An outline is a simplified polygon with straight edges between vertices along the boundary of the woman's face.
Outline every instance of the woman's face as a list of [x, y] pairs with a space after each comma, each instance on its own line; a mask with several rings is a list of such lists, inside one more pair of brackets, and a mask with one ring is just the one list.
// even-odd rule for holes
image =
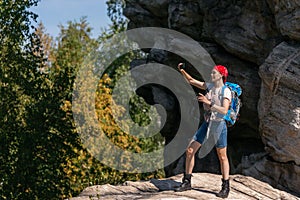
[[211, 78], [212, 82], [216, 82], [220, 80], [222, 80], [222, 76], [219, 71], [218, 71], [214, 69], [213, 69], [211, 73]]

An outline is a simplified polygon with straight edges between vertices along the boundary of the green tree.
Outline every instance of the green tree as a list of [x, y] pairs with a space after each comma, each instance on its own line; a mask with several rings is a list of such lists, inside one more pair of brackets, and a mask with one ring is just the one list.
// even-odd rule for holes
[[[51, 56], [54, 60], [51, 64], [49, 75], [52, 87], [51, 90], [52, 94], [52, 98], [49, 105], [56, 105], [55, 113], [53, 115], [57, 117], [52, 123], [51, 128], [58, 137], [58, 140], [54, 140], [55, 144], [52, 145], [58, 149], [55, 151], [61, 152], [58, 156], [62, 160], [55, 160], [59, 164], [58, 168], [60, 173], [64, 174], [64, 177], [60, 179], [58, 184], [62, 190], [60, 194], [64, 196], [61, 197], [67, 197], [78, 194], [82, 189], [85, 184], [82, 182], [83, 170], [79, 170], [81, 167], [76, 169], [82, 175], [73, 174], [75, 176], [69, 176], [72, 175], [66, 172], [66, 168], [70, 159], [78, 156], [78, 152], [82, 152], [83, 148], [82, 148], [80, 139], [75, 127], [72, 112], [72, 100], [73, 86], [78, 70], [82, 65], [85, 58], [90, 52], [97, 48], [97, 42], [90, 37], [91, 30], [85, 18], [81, 18], [80, 22], [68, 22], [67, 27], [61, 26], [61, 31], [59, 36], [57, 39], [57, 47], [52, 50]], [[74, 179], [82, 184], [82, 187], [75, 187], [71, 184]]]
[[[61, 26], [61, 32], [55, 44], [52, 38], [45, 31], [41, 23], [33, 34], [30, 19], [36, 20], [37, 15], [27, 10], [32, 6], [36, 6], [39, 0], [18, 1], [0, 0], [0, 39], [1, 43], [0, 52], [0, 148], [0, 199], [62, 199], [76, 195], [85, 187], [91, 185], [108, 183], [115, 184], [129, 180], [146, 179], [157, 176], [161, 176], [160, 172], [141, 174], [130, 174], [122, 173], [103, 165], [98, 161], [83, 147], [75, 126], [73, 118], [72, 103], [73, 86], [78, 70], [82, 65], [87, 55], [95, 51], [100, 43], [124, 29], [126, 24], [120, 15], [117, 5], [122, 5], [123, 1], [110, 1], [110, 6], [113, 23], [97, 40], [90, 38], [91, 29], [84, 17], [78, 22], [68, 22], [67, 27]], [[138, 140], [119, 130], [111, 118], [111, 111], [106, 103], [110, 102], [112, 89], [117, 79], [128, 69], [130, 60], [137, 55], [131, 53], [122, 57], [115, 62], [108, 71], [109, 76], [104, 75], [99, 82], [97, 100], [98, 115], [109, 119], [110, 123], [106, 124], [106, 133], [118, 145], [136, 152], [148, 151], [157, 143], [150, 141]], [[138, 110], [133, 112], [140, 124], [147, 116], [141, 115]]]
[[111, 28], [111, 30], [125, 30], [128, 20], [124, 17], [123, 13], [123, 9], [125, 6], [125, 0], [108, 0], [106, 1], [107, 7], [107, 14], [109, 18], [110, 18], [112, 23]]
[[[74, 86], [80, 88], [81, 93], [84, 93], [83, 98], [90, 96], [95, 92], [90, 90], [94, 83], [90, 78], [97, 68], [95, 60], [106, 63], [101, 53], [97, 51], [92, 51], [97, 49], [97, 45], [94, 46], [94, 41], [86, 47], [74, 50], [74, 45], [79, 47], [78, 40], [82, 44], [89, 44], [78, 39], [78, 33], [81, 29], [73, 29], [74, 24], [70, 23], [67, 31], [61, 31], [68, 33], [67, 38], [61, 36], [62, 45], [58, 44], [58, 48], [55, 52], [55, 59], [58, 64], [60, 59], [64, 61], [63, 65], [54, 64], [54, 68], [57, 66], [73, 66], [70, 70], [71, 72], [66, 74], [66, 70], [59, 67], [58, 70], [65, 74], [62, 76], [54, 69], [53, 74], [56, 85], [54, 88], [60, 87], [61, 84], [65, 84], [67, 89], [65, 90], [58, 89], [58, 91], [70, 91], [64, 97], [57, 93], [58, 99], [65, 98], [63, 109], [70, 116], [65, 119], [74, 124], [72, 116], [74, 114], [74, 107], [72, 111], [72, 100], [67, 98], [72, 90], [74, 78], [73, 73], [77, 71], [79, 67], [86, 68], [83, 81], [88, 82], [86, 88], [82, 88], [84, 84], [78, 83]], [[99, 80], [95, 101], [96, 115], [106, 136], [116, 145], [124, 149], [128, 149], [137, 152], [146, 151], [154, 147], [158, 140], [153, 139], [156, 143], [147, 141], [140, 140], [134, 137], [130, 137], [129, 133], [124, 133], [114, 121], [111, 108], [113, 81], [116, 81], [129, 67], [129, 61], [138, 54], [131, 53], [123, 56], [111, 65], [108, 71], [112, 77], [111, 79], [106, 73]], [[83, 147], [79, 145], [76, 146], [70, 142], [72, 145], [75, 156], [71, 154], [64, 166], [64, 171], [67, 175], [72, 191], [73, 196], [89, 185], [102, 184], [110, 183], [111, 184], [118, 184], [128, 180], [138, 180], [161, 176], [161, 172], [141, 174], [135, 174], [123, 173], [102, 164], [97, 160]], [[90, 124], [82, 124], [81, 130], [86, 133], [90, 128]], [[105, 38], [101, 37], [98, 42], [104, 42]], [[119, 106], [119, 112], [122, 113], [123, 108]], [[92, 60], [89, 60], [89, 54], [92, 54]], [[81, 115], [80, 110], [75, 115]], [[86, 102], [86, 99], [79, 99], [83, 101]], [[77, 54], [72, 53], [77, 51]], [[71, 43], [73, 45], [66, 45]], [[69, 30], [75, 30], [74, 32]], [[94, 148], [98, 148], [96, 145]], [[69, 41], [68, 43], [64, 42]]]
[[0, 104], [0, 177], [1, 186], [0, 187], [0, 198], [5, 199], [12, 199], [16, 198], [24, 193], [24, 197], [29, 190], [24, 176], [19, 175], [30, 173], [30, 163], [24, 167], [22, 163], [32, 156], [29, 154], [25, 155], [21, 149], [27, 152], [28, 150], [29, 133], [25, 118], [27, 115], [27, 108], [30, 107], [35, 100], [31, 95], [30, 91], [35, 91], [40, 80], [39, 76], [36, 72], [36, 68], [40, 60], [32, 52], [31, 40], [35, 36], [31, 34], [30, 19], [34, 20], [37, 16], [26, 9], [37, 4], [38, 0], [20, 1], [1, 0], [0, 4], [0, 94], [1, 99]]

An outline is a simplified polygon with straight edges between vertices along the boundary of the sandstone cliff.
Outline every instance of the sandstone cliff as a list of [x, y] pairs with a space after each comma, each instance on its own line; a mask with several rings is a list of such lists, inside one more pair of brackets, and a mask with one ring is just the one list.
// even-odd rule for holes
[[[242, 173], [268, 182], [278, 188], [284, 188], [299, 194], [300, 182], [300, 0], [294, 0], [221, 0], [125, 0], [126, 4], [124, 11], [125, 16], [130, 20], [128, 29], [143, 27], [161, 27], [175, 30], [183, 33], [198, 41], [209, 52], [216, 63], [220, 63], [228, 67], [230, 72], [229, 81], [239, 82], [243, 89], [243, 106], [240, 120], [236, 127], [230, 132], [228, 149], [231, 163], [232, 173]], [[179, 60], [176, 56], [162, 51], [154, 50], [149, 52], [149, 59], [153, 62], [159, 62], [175, 68]], [[217, 164], [210, 169], [205, 162], [216, 163], [216, 155], [212, 152], [209, 156], [197, 162], [195, 171], [218, 172]], [[166, 168], [166, 174], [170, 176], [180, 173], [183, 169], [182, 158]], [[173, 116], [174, 121], [167, 122], [162, 132], [168, 143], [174, 136], [174, 130], [172, 125], [177, 117]], [[150, 90], [140, 91], [142, 96], [155, 98], [156, 103], [160, 103], [160, 96], [164, 96], [164, 102], [167, 95], [159, 95], [164, 91], [158, 90], [150, 95], [144, 95]], [[178, 108], [174, 107], [169, 109], [169, 116]], [[132, 66], [142, 63], [144, 61], [135, 61]], [[174, 101], [172, 97], [166, 99], [170, 102]], [[188, 69], [192, 74], [192, 67]]]

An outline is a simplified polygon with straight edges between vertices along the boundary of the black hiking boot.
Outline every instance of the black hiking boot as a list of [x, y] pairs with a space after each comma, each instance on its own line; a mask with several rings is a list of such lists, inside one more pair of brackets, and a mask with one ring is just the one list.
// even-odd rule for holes
[[184, 177], [183, 177], [181, 185], [179, 187], [175, 188], [175, 192], [180, 192], [188, 190], [189, 190], [193, 189], [191, 187], [191, 180], [192, 174], [184, 174]]
[[215, 195], [218, 197], [223, 198], [227, 198], [229, 194], [230, 189], [229, 184], [229, 179], [227, 180], [222, 179], [222, 188], [220, 192]]

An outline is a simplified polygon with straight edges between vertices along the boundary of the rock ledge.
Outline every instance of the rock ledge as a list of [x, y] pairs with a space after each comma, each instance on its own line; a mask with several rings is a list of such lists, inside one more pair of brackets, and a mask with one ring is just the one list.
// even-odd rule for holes
[[[164, 200], [169, 200], [174, 199], [178, 200], [201, 199], [221, 199], [214, 195], [220, 190], [221, 180], [220, 181], [221, 176], [219, 175], [204, 173], [194, 173], [192, 180], [192, 190], [183, 192], [174, 192], [173, 189], [180, 184], [182, 175], [178, 175], [164, 179], [153, 179], [149, 181], [140, 181], [136, 182], [128, 181], [121, 185], [115, 186], [107, 184], [105, 185], [98, 185], [89, 187], [83, 190], [79, 196], [68, 199], [71, 200], [98, 200], [103, 199], [107, 200], [112, 199], [128, 200], [139, 199]], [[230, 178], [230, 188], [231, 190], [228, 199], [245, 199], [249, 200], [254, 199], [262, 199], [266, 200], [270, 199], [291, 200], [300, 200], [300, 198], [287, 192], [276, 189], [264, 182], [260, 181], [248, 176], [238, 175], [232, 175]]]

